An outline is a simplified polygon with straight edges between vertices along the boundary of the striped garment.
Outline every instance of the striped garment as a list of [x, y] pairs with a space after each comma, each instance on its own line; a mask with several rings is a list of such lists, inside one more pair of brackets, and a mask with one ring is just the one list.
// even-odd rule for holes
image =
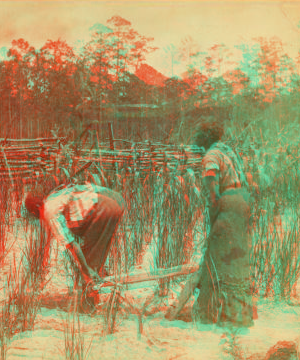
[[225, 190], [231, 188], [239, 188], [243, 186], [249, 187], [248, 186], [241, 163], [232, 149], [223, 143], [217, 142], [210, 148], [204, 157], [202, 161], [202, 177], [219, 175], [219, 191], [221, 195]]
[[98, 194], [110, 196], [115, 193], [111, 190], [106, 188], [88, 183], [84, 185], [74, 185], [62, 188], [63, 189], [55, 189], [46, 199], [44, 205], [44, 214], [43, 218], [46, 224], [56, 239], [65, 246], [69, 244], [75, 240], [74, 234], [72, 233], [71, 229], [82, 225], [94, 206], [98, 201]]

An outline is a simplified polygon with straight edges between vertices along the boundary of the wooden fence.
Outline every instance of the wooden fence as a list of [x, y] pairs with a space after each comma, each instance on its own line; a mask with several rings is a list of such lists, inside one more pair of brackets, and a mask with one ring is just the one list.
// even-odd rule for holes
[[14, 183], [21, 181], [25, 183], [35, 181], [47, 174], [55, 174], [63, 167], [67, 168], [70, 164], [70, 158], [76, 171], [87, 163], [94, 163], [97, 169], [104, 172], [121, 171], [131, 168], [131, 172], [138, 172], [141, 177], [145, 177], [149, 172], [167, 168], [171, 170], [183, 171], [189, 168], [193, 169], [196, 173], [200, 171], [201, 155], [199, 152], [199, 148], [190, 146], [181, 146], [152, 143], [148, 141], [138, 143], [134, 143], [124, 140], [119, 140], [111, 138], [107, 141], [92, 143], [89, 145], [85, 143], [83, 149], [78, 149], [74, 145], [66, 146], [65, 139], [60, 138], [20, 139], [0, 139], [0, 179]]
[[25, 183], [34, 181], [42, 177], [47, 173], [51, 173], [55, 172], [55, 168], [58, 156], [60, 152], [60, 147], [61, 139], [55, 138], [39, 138], [37, 139], [0, 139], [0, 177], [1, 181], [9, 181], [13, 184], [20, 181]]
[[[168, 168], [170, 170], [184, 171], [189, 168], [192, 168], [197, 174], [200, 170], [200, 168], [202, 157], [197, 147], [192, 147], [149, 143], [149, 142], [129, 144], [128, 142], [129, 147], [121, 149], [111, 149], [109, 145], [103, 146], [99, 146], [99, 150], [83, 150], [79, 156], [74, 156], [74, 161], [75, 159], [82, 167], [87, 160], [93, 162], [97, 165], [100, 165], [104, 171], [124, 171], [131, 168], [131, 172], [138, 172], [140, 177], [144, 178], [150, 171], [157, 171]], [[124, 140], [114, 140], [115, 143]]]

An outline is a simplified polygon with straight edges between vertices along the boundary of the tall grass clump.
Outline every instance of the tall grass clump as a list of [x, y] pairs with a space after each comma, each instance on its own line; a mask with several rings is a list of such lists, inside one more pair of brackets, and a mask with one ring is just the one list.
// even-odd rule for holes
[[252, 250], [251, 254], [252, 274], [253, 281], [255, 284], [256, 291], [260, 293], [263, 297], [272, 296], [283, 298], [288, 298], [291, 294], [292, 289], [298, 279], [300, 274], [299, 241], [299, 233], [298, 229], [299, 223], [299, 216], [294, 207], [287, 208], [282, 204], [280, 195], [276, 202], [272, 201], [272, 197], [261, 199], [253, 210], [254, 211], [251, 235], [252, 235]]
[[[156, 266], [159, 268], [169, 268], [175, 266], [182, 265], [188, 262], [192, 254], [194, 246], [195, 226], [201, 210], [201, 203], [198, 198], [192, 191], [193, 189], [181, 175], [175, 173], [173, 177], [165, 176], [162, 180], [163, 185], [161, 188], [161, 193], [157, 197], [157, 204], [155, 222], [155, 226], [157, 230], [156, 247], [157, 247]], [[160, 281], [162, 293], [166, 292], [170, 285], [170, 279], [165, 279]]]
[[78, 310], [78, 296], [75, 296], [74, 303], [73, 312], [68, 311], [66, 318], [64, 322], [64, 345], [65, 356], [66, 360], [83, 360], [88, 359], [88, 357], [92, 342], [91, 342], [88, 347], [85, 341], [85, 337], [82, 331], [79, 313]]
[[8, 226], [6, 223], [5, 219], [6, 215], [5, 210], [2, 209], [2, 207], [0, 207], [0, 265], [3, 262], [7, 252], [7, 232]]
[[8, 340], [15, 334], [23, 331], [32, 330], [38, 307], [39, 298], [35, 298], [35, 293], [31, 285], [32, 285], [30, 279], [27, 275], [26, 271], [22, 270], [22, 265], [17, 268], [15, 260], [10, 269], [10, 272], [6, 280], [4, 292], [4, 299], [2, 303], [2, 307], [1, 320], [5, 336]]
[[[126, 209], [117, 231], [114, 244], [108, 258], [108, 268], [112, 273], [121, 272], [127, 272], [140, 261], [141, 252], [144, 250], [146, 244], [150, 243], [153, 235], [152, 232], [151, 222], [153, 210], [155, 203], [151, 200], [154, 198], [152, 185], [153, 181], [153, 174], [150, 173], [146, 178], [142, 178], [138, 172], [133, 173], [131, 169], [127, 169], [122, 175], [121, 183], [122, 187], [119, 191], [122, 195], [126, 204]], [[119, 258], [119, 265], [117, 260]]]
[[3, 260], [6, 254], [8, 240], [6, 235], [8, 228], [13, 224], [10, 224], [10, 209], [9, 205], [10, 184], [2, 179], [1, 178], [2, 182], [0, 192], [0, 260]]
[[17, 259], [14, 253], [13, 260], [10, 264], [10, 270], [5, 280], [4, 291], [4, 299], [1, 305], [1, 335], [3, 339], [10, 339], [14, 334], [33, 329], [36, 316], [40, 308], [42, 291], [46, 283], [46, 276], [48, 272], [48, 251], [49, 249], [45, 232], [41, 228], [39, 222], [32, 221], [28, 219], [25, 222], [26, 236], [24, 240], [24, 247]]
[[27, 231], [26, 243], [24, 251], [24, 255], [26, 260], [26, 268], [32, 279], [36, 285], [41, 284], [45, 285], [46, 278], [49, 272], [50, 250], [50, 237], [45, 228], [38, 219], [33, 219], [26, 223], [25, 224], [25, 228]]
[[9, 322], [3, 321], [4, 318], [5, 320], [8, 314], [9, 316], [9, 312], [7, 306], [5, 302], [3, 304], [3, 301], [1, 305], [0, 320], [0, 358], [1, 360], [5, 360], [6, 358], [9, 343], [10, 335], [10, 329]]
[[[271, 130], [267, 131], [267, 122], [263, 119], [261, 124], [265, 124], [264, 130], [250, 126], [248, 136], [244, 138], [242, 143], [238, 143], [240, 139], [236, 139], [236, 149], [245, 159], [246, 170], [252, 173], [254, 181], [258, 184], [260, 193], [252, 203], [252, 228], [251, 232], [252, 240], [252, 251], [251, 256], [253, 281], [257, 292], [264, 296], [275, 296], [281, 298], [289, 298], [294, 285], [299, 277], [299, 265], [298, 255], [299, 251], [298, 228], [299, 176], [299, 141], [294, 138], [293, 133], [300, 125], [284, 123], [281, 128], [278, 123], [274, 123], [278, 136], [268, 138], [267, 134], [271, 137]], [[252, 137], [256, 141], [249, 141]]]
[[8, 202], [10, 195], [10, 190], [12, 187], [12, 185], [10, 181], [3, 177], [1, 177], [1, 182], [2, 184], [0, 193], [1, 199], [1, 209], [3, 212], [8, 214], [8, 210], [9, 212], [11, 202], [9, 200]]

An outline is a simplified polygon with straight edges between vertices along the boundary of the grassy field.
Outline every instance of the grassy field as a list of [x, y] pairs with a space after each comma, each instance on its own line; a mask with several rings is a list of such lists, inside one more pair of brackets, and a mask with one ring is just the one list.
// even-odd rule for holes
[[[70, 295], [76, 271], [61, 259], [61, 268], [65, 277], [52, 272], [54, 252], [52, 244], [38, 222], [28, 217], [22, 205], [22, 199], [29, 188], [19, 184], [13, 190], [8, 183], [2, 182], [0, 193], [1, 200], [0, 245], [1, 277], [1, 308], [0, 337], [1, 359], [6, 358], [13, 340], [22, 333], [33, 332], [41, 321], [41, 314], [45, 314], [44, 302], [50, 283], [56, 281], [69, 289], [65, 294], [65, 309], [55, 316], [63, 335], [62, 346], [64, 350], [61, 359], [87, 359], [91, 344], [109, 341], [110, 337], [124, 329], [123, 323], [131, 317], [136, 320], [137, 341], [148, 336], [150, 331], [146, 314], [162, 313], [168, 304], [168, 297], [185, 281], [184, 277], [162, 281], [149, 285], [150, 292], [146, 292], [140, 299], [134, 298], [126, 288], [115, 289], [110, 293], [103, 295], [103, 303], [91, 318], [78, 312], [80, 297]], [[246, 170], [250, 171], [260, 190], [260, 194], [254, 194], [251, 206], [252, 268], [253, 286], [257, 300], [285, 303], [297, 298], [296, 287], [300, 272], [298, 190], [300, 182], [299, 165], [299, 107], [289, 108], [287, 112], [282, 114], [282, 106], [275, 105], [258, 114], [249, 122], [241, 122], [239, 113], [234, 115], [231, 122], [227, 122], [224, 140], [234, 147], [243, 160]], [[148, 264], [148, 271], [158, 268], [167, 268], [195, 261], [195, 248], [201, 248], [208, 232], [205, 203], [201, 194], [201, 179], [197, 176], [194, 183], [190, 181], [185, 173], [171, 172], [163, 169], [159, 172], [150, 172], [147, 177], [141, 177], [138, 170], [127, 169], [116, 176], [115, 172], [104, 173], [110, 187], [122, 193], [127, 205], [106, 265], [109, 273], [117, 279], [120, 273], [138, 269], [145, 264], [145, 254], [151, 252], [153, 256]], [[180, 130], [186, 143], [191, 138], [190, 123], [183, 123]], [[48, 180], [34, 185], [33, 192], [47, 191], [52, 185]], [[83, 329], [92, 325], [98, 330], [87, 336]], [[160, 339], [155, 343], [149, 338], [152, 347], [162, 347]], [[192, 191], [195, 184], [200, 190], [200, 198]], [[99, 172], [92, 178], [103, 185]], [[81, 179], [92, 177], [87, 169]], [[68, 285], [62, 284], [67, 275], [70, 279]], [[238, 347], [232, 340], [230, 349]], [[186, 180], [183, 186], [178, 175]], [[247, 358], [240, 354], [234, 358]], [[180, 138], [175, 136], [173, 142]]]

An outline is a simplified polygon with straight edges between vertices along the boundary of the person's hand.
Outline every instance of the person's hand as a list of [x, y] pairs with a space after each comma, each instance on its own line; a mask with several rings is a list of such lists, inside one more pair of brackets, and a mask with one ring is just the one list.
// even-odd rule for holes
[[97, 272], [90, 268], [89, 271], [89, 277], [95, 285], [100, 283], [101, 281], [101, 279]]

